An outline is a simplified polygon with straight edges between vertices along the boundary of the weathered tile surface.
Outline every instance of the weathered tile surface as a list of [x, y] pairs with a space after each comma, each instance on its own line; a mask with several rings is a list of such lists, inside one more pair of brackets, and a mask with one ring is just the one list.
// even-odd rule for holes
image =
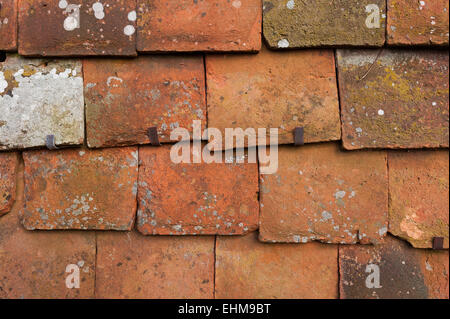
[[388, 184], [386, 155], [384, 151], [349, 152], [343, 151], [334, 143], [302, 146], [298, 148], [285, 146], [279, 148], [278, 173], [271, 175], [261, 175], [260, 181], [261, 197], [260, 240], [267, 242], [293, 242], [302, 243], [316, 240], [324, 242], [353, 244], [359, 242], [364, 244], [380, 242], [387, 232], [388, 194]]
[[422, 248], [431, 248], [433, 237], [444, 237], [444, 247], [449, 248], [449, 150], [434, 150], [432, 151], [392, 152], [388, 153], [390, 202], [389, 209], [389, 232], [407, 240], [415, 247]]
[[416, 1], [406, 0], [388, 0], [387, 43], [395, 45], [449, 45], [449, 0]]
[[176, 164], [171, 161], [169, 145], [160, 147], [143, 147], [139, 148], [141, 164], [139, 168], [138, 206], [138, 228], [140, 232], [147, 235], [156, 234], [164, 235], [215, 234], [242, 234], [256, 229], [258, 221], [258, 168], [256, 163], [250, 164], [248, 162], [240, 164], [232, 163], [182, 163]]
[[258, 55], [209, 55], [206, 60], [208, 99], [208, 126], [221, 130], [224, 137], [225, 128], [255, 128], [278, 128], [278, 142], [282, 144], [293, 143], [293, 129], [298, 126], [304, 126], [304, 139], [305, 143], [340, 139], [339, 106], [337, 93], [333, 51], [329, 50], [294, 51], [288, 52], [272, 52], [264, 48]]
[[88, 145], [92, 147], [114, 146], [128, 144], [142, 144], [149, 143], [147, 132], [148, 128], [154, 126], [158, 128], [160, 142], [170, 142], [170, 132], [177, 127], [183, 127], [192, 132], [192, 120], [199, 120], [206, 121], [205, 81], [203, 60], [202, 56], [146, 56], [131, 60], [118, 60], [90, 59], [84, 61], [84, 73], [86, 108], [86, 118]]
[[138, 18], [137, 47], [138, 51], [256, 51], [260, 49], [261, 43], [261, 32], [262, 6], [260, 0], [248, 0], [244, 1], [234, 0], [225, 1], [221, 0], [210, 0], [206, 1], [190, 0], [167, 1], [163, 0], [143, 0], [138, 2]]
[[[365, 298], [404, 299], [408, 298], [415, 299], [430, 298], [449, 299], [449, 258], [448, 251], [435, 251], [414, 249], [401, 240], [388, 236], [384, 244], [372, 246], [348, 245], [339, 247], [340, 293], [341, 298]], [[380, 278], [378, 286], [376, 278]]]
[[17, 0], [0, 0], [0, 50], [15, 50], [17, 47]]
[[447, 52], [441, 51], [423, 51], [385, 50], [381, 52], [376, 50], [338, 50], [337, 57], [341, 106], [342, 135], [344, 147], [348, 149], [373, 148], [410, 148], [433, 147], [449, 147], [449, 89], [448, 85], [449, 67], [449, 57]]
[[[23, 207], [23, 181], [18, 184], [17, 200], [11, 212], [0, 218], [0, 298], [10, 299], [27, 298], [94, 298], [95, 264], [95, 234], [91, 232], [74, 232], [70, 231], [58, 232], [30, 232], [25, 230], [20, 222], [19, 213]], [[76, 276], [75, 271], [79, 271], [79, 288], [68, 288], [67, 283], [74, 285], [75, 281], [70, 277]], [[18, 170], [19, 180], [23, 180], [23, 169]]]
[[34, 151], [24, 152], [25, 170], [25, 199], [23, 224], [28, 230], [39, 229], [51, 230], [56, 229], [87, 229], [110, 230], [130, 230], [133, 225], [136, 211], [136, 202], [138, 167], [138, 148], [130, 147], [96, 150], [89, 150], [85, 148], [56, 151]]
[[18, 165], [18, 155], [15, 153], [0, 153], [0, 216], [9, 212], [10, 211], [15, 200], [16, 194], [16, 172]]
[[136, 0], [55, 0], [51, 1], [45, 0], [19, 0], [19, 53], [23, 55], [40, 56], [106, 55], [114, 55], [123, 56], [136, 55], [135, 43], [136, 23]]
[[322, 46], [383, 46], [385, 39], [386, 0], [336, 0], [332, 1], [326, 0], [264, 0], [263, 29], [264, 36], [270, 47], [275, 48], [298, 48]]
[[310, 298], [338, 298], [338, 280], [337, 255], [338, 249], [336, 245], [327, 245], [315, 243], [310, 243], [305, 245], [265, 244], [258, 241], [256, 233], [252, 233], [245, 236], [230, 237], [218, 236], [216, 246], [216, 298], [284, 298], [288, 299], [293, 298], [297, 299]]
[[0, 64], [0, 149], [17, 149], [41, 146], [45, 146], [46, 135], [55, 135], [56, 145], [75, 145], [83, 143], [84, 135], [84, 112], [83, 83], [81, 71], [81, 62], [74, 60], [55, 60], [25, 59], [15, 55], [8, 55], [6, 61]]
[[97, 235], [97, 254], [96, 298], [180, 298], [184, 299], [197, 298], [213, 298], [214, 280], [214, 236], [184, 237], [166, 237], [162, 236], [152, 237], [143, 236], [137, 232], [121, 233], [102, 232]]

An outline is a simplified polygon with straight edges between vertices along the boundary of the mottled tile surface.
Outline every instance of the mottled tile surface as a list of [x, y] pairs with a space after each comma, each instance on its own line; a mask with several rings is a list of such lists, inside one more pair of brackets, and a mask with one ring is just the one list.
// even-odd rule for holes
[[305, 245], [281, 244], [266, 244], [258, 241], [256, 232], [245, 236], [227, 237], [218, 235], [216, 245], [216, 289], [215, 294], [216, 298], [228, 298], [239, 299], [243, 298], [256, 299], [264, 298], [304, 299], [319, 298], [323, 299], [338, 298], [338, 276], [337, 253], [339, 248], [335, 245], [326, 245], [315, 243], [310, 243]]
[[449, 0], [432, 0], [422, 1], [400, 0], [388, 0], [388, 11], [387, 40], [388, 44], [395, 45], [449, 45]]
[[137, 232], [121, 233], [102, 232], [97, 235], [97, 261], [96, 298], [130, 298], [149, 299], [170, 298], [193, 299], [213, 298], [214, 280], [214, 236], [188, 237], [166, 237], [162, 236], [152, 237], [143, 236]]
[[213, 234], [234, 235], [243, 234], [256, 229], [258, 225], [258, 168], [256, 163], [251, 164], [247, 162], [241, 164], [231, 163], [174, 163], [170, 158], [171, 149], [168, 145], [160, 147], [143, 147], [139, 148], [140, 157], [138, 199], [138, 230], [145, 235], [157, 234], [164, 235]]
[[[208, 98], [208, 125], [221, 131], [225, 139], [225, 128], [252, 128], [256, 130], [260, 128], [271, 128], [278, 128], [278, 143], [283, 144], [294, 143], [293, 131], [294, 127], [304, 127], [304, 139], [306, 143], [340, 139], [339, 108], [333, 50], [313, 50], [282, 52], [273, 52], [264, 48], [258, 55], [208, 55], [206, 59]], [[256, 145], [245, 141], [246, 145]], [[270, 139], [265, 140], [268, 145]]]
[[416, 248], [432, 248], [433, 237], [444, 237], [444, 247], [449, 248], [449, 150], [438, 150], [426, 151], [422, 150], [409, 152], [397, 151], [388, 152], [389, 176], [389, 232], [410, 242]]
[[23, 167], [18, 172], [19, 178], [17, 200], [11, 212], [0, 218], [0, 299], [26, 299], [31, 298], [36, 299], [59, 298], [94, 298], [95, 273], [95, 259], [96, 249], [95, 234], [91, 232], [58, 231], [52, 232], [30, 232], [25, 230], [21, 224], [19, 215], [23, 207]]
[[169, 1], [161, 0], [143, 0], [138, 2], [138, 16], [137, 49], [144, 52], [151, 51], [259, 51], [261, 44], [261, 31], [262, 9], [260, 0], [248, 0], [244, 1], [232, 0], [227, 1], [219, 0], [198, 1], [188, 0]]
[[264, 10], [263, 29], [264, 37], [271, 48], [281, 49], [292, 48], [302, 48], [322, 46], [383, 46], [385, 39], [386, 4], [385, 0], [336, 0], [332, 1], [326, 0], [263, 0]]
[[81, 70], [81, 61], [73, 60], [57, 60], [26, 59], [15, 55], [8, 55], [6, 61], [0, 64], [0, 149], [18, 149], [45, 146], [47, 135], [54, 135], [56, 145], [78, 145], [83, 143], [84, 137], [84, 111], [83, 82]]
[[16, 173], [18, 166], [18, 154], [14, 153], [0, 153], [0, 216], [9, 212], [13, 205], [15, 200], [16, 194]]
[[423, 51], [391, 50], [384, 49], [383, 51], [373, 50], [338, 50], [337, 55], [341, 109], [342, 134], [343, 144], [346, 149], [377, 148], [411, 148], [434, 147], [448, 147], [449, 143], [449, 57], [447, 52], [434, 50]]
[[449, 299], [449, 258], [448, 251], [435, 251], [414, 249], [401, 240], [388, 236], [384, 244], [373, 246], [348, 245], [339, 247], [340, 296], [344, 299], [423, 299], [427, 298], [434, 299]]
[[323, 242], [353, 244], [360, 242], [364, 244], [379, 243], [387, 233], [388, 219], [388, 184], [386, 151], [349, 152], [341, 150], [336, 143], [328, 143], [298, 147], [283, 146], [279, 148], [278, 172], [271, 175], [261, 175], [260, 182], [261, 195], [260, 240], [267, 242], [289, 242], [304, 243], [314, 240]]
[[0, 0], [0, 50], [6, 50], [8, 51], [17, 49], [17, 6], [18, 0]]
[[148, 127], [157, 127], [160, 142], [171, 142], [170, 133], [178, 127], [187, 128], [192, 134], [192, 124], [195, 119], [206, 123], [205, 81], [203, 59], [199, 54], [191, 56], [142, 56], [133, 60], [89, 59], [84, 61], [84, 74], [86, 109], [86, 121], [88, 145], [94, 147], [116, 146], [130, 144], [146, 144], [150, 142], [147, 133]]
[[125, 56], [136, 55], [136, 0], [55, 0], [51, 1], [45, 0], [19, 0], [19, 54], [29, 56], [69, 56], [92, 55], [108, 55]]
[[138, 153], [137, 148], [131, 147], [95, 150], [89, 150], [84, 148], [58, 151], [34, 151], [24, 152], [25, 170], [25, 199], [23, 224], [28, 230], [39, 229], [51, 230], [56, 229], [73, 229], [122, 230], [129, 230], [133, 227], [136, 210], [136, 202], [138, 167]]

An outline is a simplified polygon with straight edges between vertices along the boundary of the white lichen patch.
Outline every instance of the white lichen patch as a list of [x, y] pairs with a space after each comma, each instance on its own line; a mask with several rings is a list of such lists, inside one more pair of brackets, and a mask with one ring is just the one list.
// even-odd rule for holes
[[279, 40], [277, 45], [279, 49], [280, 48], [288, 48], [289, 46], [289, 41], [286, 39], [282, 39], [280, 40]]
[[135, 27], [131, 25], [126, 25], [128, 26], [125, 26], [124, 30], [124, 34], [127, 36], [132, 36], [135, 32]]
[[331, 213], [327, 211], [323, 211], [321, 215], [322, 216], [321, 220], [322, 222], [325, 221], [332, 219], [333, 217]]
[[[85, 193], [87, 194], [76, 195], [72, 200], [71, 206], [64, 209], [65, 216], [70, 216], [74, 217], [87, 214], [89, 213], [94, 214], [98, 211], [97, 207], [91, 203], [95, 200], [93, 199], [94, 194], [92, 193]], [[83, 221], [88, 221], [91, 217], [84, 217]]]
[[286, 5], [287, 8], [291, 10], [294, 9], [295, 5], [295, 1], [293, 0], [289, 0]]
[[334, 195], [336, 199], [341, 199], [345, 197], [346, 193], [345, 191], [337, 191]]
[[102, 3], [101, 2], [97, 2], [92, 5], [92, 10], [93, 8], [95, 18], [100, 20], [103, 19], [104, 19], [105, 15], [104, 11], [104, 7]]
[[[133, 25], [130, 24], [125, 26], [123, 31], [126, 36], [132, 36], [135, 32], [136, 30], [134, 25]], [[130, 22], [135, 22], [137, 18], [137, 16], [136, 11], [132, 11], [128, 13], [127, 17]]]
[[6, 89], [8, 86], [8, 82], [7, 84], [6, 80], [4, 76], [4, 73], [0, 71], [0, 93], [3, 93]]
[[45, 146], [46, 135], [54, 135], [56, 144], [73, 145], [78, 145], [83, 142], [84, 134], [84, 114], [83, 81], [81, 74], [81, 61], [67, 60], [56, 62], [37, 59], [24, 59], [16, 55], [10, 55], [0, 68], [0, 124], [0, 149], [16, 149]]
[[68, 2], [65, 0], [60, 0], [58, 6], [59, 4], [59, 8], [61, 9], [65, 9], [68, 5]]
[[137, 17], [136, 11], [132, 11], [128, 13], [128, 20], [131, 21], [136, 21]]
[[242, 6], [242, 5], [241, 1], [237, 0], [236, 0], [232, 2], [232, 6], [238, 9]]
[[2, 21], [2, 19], [0, 16], [0, 30], [2, 26], [3, 25], [7, 25], [9, 21], [9, 19], [5, 17]]
[[378, 234], [382, 237], [386, 235], [387, 234], [387, 230], [388, 230], [386, 226], [383, 227], [378, 230]]

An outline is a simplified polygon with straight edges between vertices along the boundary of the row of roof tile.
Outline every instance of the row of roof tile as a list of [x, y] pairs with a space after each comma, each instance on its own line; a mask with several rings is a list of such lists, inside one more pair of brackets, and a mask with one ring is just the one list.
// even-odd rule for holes
[[449, 45], [448, 0], [420, 1], [398, 0], [338, 0], [334, 1], [322, 0], [297, 1], [293, 0], [227, 0], [184, 0], [178, 1], [156, 0], [124, 0], [120, 1], [102, 0], [81, 1], [77, 0], [1, 0], [0, 5], [0, 50], [15, 50], [17, 46], [21, 55], [42, 56], [106, 55], [133, 56], [138, 52], [185, 51], [258, 51], [261, 46], [261, 28], [269, 46], [276, 49], [324, 46], [381, 46], [386, 42], [390, 45]]
[[[388, 236], [382, 244], [374, 246], [352, 245], [330, 245], [310, 243], [304, 245], [284, 244], [265, 244], [258, 241], [255, 232], [242, 236], [142, 236], [136, 232], [77, 232], [73, 231], [27, 232], [19, 223], [18, 213], [23, 199], [21, 194], [13, 212], [0, 218], [0, 298], [265, 298], [436, 298], [449, 299], [449, 266], [448, 251], [437, 251], [413, 249], [399, 239]], [[370, 277], [374, 272], [374, 266], [379, 271], [381, 281]], [[79, 274], [79, 282], [73, 279], [74, 272]]]
[[[435, 237], [443, 237], [443, 248], [449, 248], [449, 231], [449, 158], [448, 150], [412, 151], [342, 151], [335, 142], [299, 147], [283, 146], [278, 149], [278, 172], [258, 177], [258, 165], [249, 163], [173, 163], [170, 158], [170, 146], [127, 147], [92, 150], [86, 148], [50, 151], [27, 151], [23, 153], [25, 169], [24, 182], [24, 200], [21, 218], [26, 230], [40, 230], [77, 229], [86, 230], [132, 230], [136, 218], [137, 228], [143, 235], [240, 235], [259, 229], [261, 241], [270, 242], [304, 243], [317, 240], [325, 243], [364, 244], [379, 244], [389, 232], [408, 241], [416, 248], [431, 248]], [[0, 188], [2, 214], [9, 212], [16, 197], [16, 173], [20, 158], [14, 153], [0, 153], [2, 182]]]
[[[46, 137], [53, 134], [57, 145], [82, 145], [85, 138], [90, 148], [150, 144], [148, 129], [156, 126], [161, 143], [179, 141], [181, 136], [170, 137], [175, 128], [184, 128], [193, 136], [194, 121], [201, 121], [202, 128], [217, 128], [221, 136], [215, 142], [216, 149], [226, 148], [225, 139], [226, 128], [274, 128], [278, 129], [278, 144], [292, 144], [294, 140], [293, 129], [303, 126], [305, 143], [340, 140], [342, 135], [343, 147], [350, 150], [373, 148], [436, 148], [449, 146], [449, 54], [440, 50], [422, 51], [396, 50], [337, 50], [336, 69], [333, 50], [315, 50], [276, 52], [264, 49], [257, 55], [160, 56], [143, 56], [133, 59], [54, 60], [28, 59], [12, 54], [0, 66], [0, 149], [9, 150], [46, 146]], [[269, 138], [265, 142], [249, 140], [244, 146], [270, 143]], [[218, 136], [208, 136], [211, 143]], [[236, 141], [232, 146], [239, 146]]]
[[[449, 299], [449, 266], [448, 251], [425, 250], [413, 249], [401, 240], [388, 236], [379, 245], [341, 245], [310, 243], [302, 245], [288, 244], [268, 244], [258, 241], [256, 233], [239, 236], [143, 236], [136, 232], [79, 232], [73, 231], [29, 232], [22, 227], [19, 217], [25, 203], [39, 195], [27, 193], [27, 167], [21, 162], [14, 171], [17, 175], [17, 198], [11, 212], [0, 218], [0, 298], [272, 298], [436, 298]], [[391, 166], [401, 166], [401, 171], [416, 166], [409, 161], [407, 164], [399, 162]], [[396, 158], [409, 159], [412, 153], [394, 152]], [[428, 174], [429, 170], [423, 168], [419, 170]], [[378, 271], [381, 282], [374, 275]], [[394, 181], [399, 175], [394, 171]], [[410, 188], [418, 183], [408, 183]], [[79, 274], [79, 280], [75, 279], [75, 274]]]

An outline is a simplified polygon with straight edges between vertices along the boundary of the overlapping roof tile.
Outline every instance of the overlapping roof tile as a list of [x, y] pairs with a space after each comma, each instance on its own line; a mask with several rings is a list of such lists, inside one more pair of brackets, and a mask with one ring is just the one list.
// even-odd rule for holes
[[293, 0], [155, 0], [0, 0], [0, 298], [449, 298], [449, 83], [449, 38], [448, 1], [364, 0], [353, 1]]
[[156, 127], [161, 142], [171, 142], [170, 132], [178, 127], [187, 128], [192, 134], [192, 124], [193, 120], [206, 121], [205, 79], [203, 56], [194, 56], [141, 56], [136, 59], [127, 60], [93, 59], [84, 60], [84, 90], [85, 94], [87, 143], [89, 147], [102, 147], [139, 144], [146, 144], [150, 143], [147, 131], [149, 127]]

